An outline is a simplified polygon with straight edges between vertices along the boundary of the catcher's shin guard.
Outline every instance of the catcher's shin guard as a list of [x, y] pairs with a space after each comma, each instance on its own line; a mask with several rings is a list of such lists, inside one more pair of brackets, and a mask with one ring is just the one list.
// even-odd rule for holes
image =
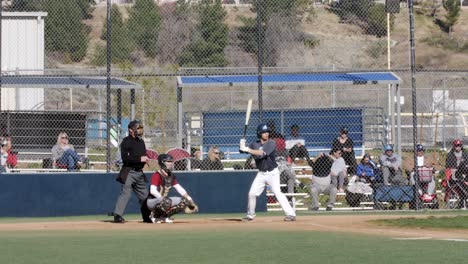
[[168, 217], [167, 215], [167, 211], [169, 211], [171, 209], [172, 201], [170, 198], [163, 198], [163, 200], [159, 203], [156, 206], [153, 210], [153, 216], [156, 218], [163, 218]]
[[170, 217], [174, 215], [184, 211], [184, 210], [187, 206], [183, 199], [180, 203], [172, 207], [168, 210], [166, 211], [167, 217]]

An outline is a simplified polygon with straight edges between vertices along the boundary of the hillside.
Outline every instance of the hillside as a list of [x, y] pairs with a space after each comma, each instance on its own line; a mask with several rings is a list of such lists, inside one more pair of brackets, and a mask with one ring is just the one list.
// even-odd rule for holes
[[[326, 10], [325, 6], [317, 6], [312, 21], [304, 21], [301, 26], [302, 33], [319, 39], [320, 44], [311, 50], [297, 43], [290, 43], [284, 47], [277, 66], [286, 67], [341, 68], [367, 69], [387, 67], [387, 37], [379, 38], [365, 34], [359, 26], [341, 23], [336, 15]], [[468, 52], [459, 52], [429, 45], [425, 39], [442, 34], [440, 30], [435, 24], [430, 17], [416, 14], [416, 53], [418, 66], [425, 68], [451, 68], [464, 69], [468, 68]], [[256, 65], [256, 57], [242, 51], [236, 36], [236, 29], [243, 24], [238, 16], [255, 17], [249, 8], [245, 7], [237, 8], [227, 7], [228, 15], [226, 21], [230, 29], [230, 45], [225, 49], [225, 54], [230, 62], [229, 67], [251, 67]], [[402, 6], [400, 14], [396, 14], [394, 27], [391, 36], [392, 43], [391, 54], [391, 68], [408, 68], [409, 36], [408, 9]], [[52, 58], [48, 59], [48, 68], [93, 68], [89, 63], [96, 47], [105, 45], [104, 41], [99, 38], [104, 24], [106, 8], [105, 6], [97, 6], [94, 11], [92, 19], [84, 21], [91, 28], [90, 39], [90, 46], [86, 57], [82, 62], [74, 64], [64, 64]], [[466, 43], [468, 36], [468, 10], [463, 8], [460, 17], [451, 36]], [[132, 55], [135, 66], [144, 68], [163, 67], [155, 60], [149, 60], [139, 53]], [[120, 7], [124, 18], [128, 16], [128, 7]]]

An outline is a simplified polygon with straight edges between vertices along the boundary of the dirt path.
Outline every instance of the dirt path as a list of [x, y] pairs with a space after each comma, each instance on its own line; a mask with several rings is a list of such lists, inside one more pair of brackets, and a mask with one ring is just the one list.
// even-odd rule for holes
[[385, 226], [380, 226], [369, 222], [369, 220], [408, 217], [395, 215], [390, 216], [386, 215], [318, 215], [316, 216], [300, 216], [296, 222], [283, 222], [281, 217], [277, 216], [273, 217], [258, 217], [255, 221], [249, 222], [242, 222], [238, 219], [218, 218], [190, 219], [176, 219], [175, 224], [146, 224], [136, 221], [131, 221], [124, 224], [115, 224], [108, 221], [83, 221], [51, 222], [19, 223], [6, 223], [0, 224], [0, 231], [11, 231], [20, 230], [24, 231], [53, 230], [68, 230], [72, 231], [93, 230], [159, 230], [163, 229], [176, 230], [181, 230], [228, 229], [240, 229], [244, 230], [249, 229], [267, 229], [298, 231], [324, 231], [353, 233], [371, 235], [386, 236], [398, 238], [425, 239], [468, 239], [468, 230], [419, 229], [400, 228]]

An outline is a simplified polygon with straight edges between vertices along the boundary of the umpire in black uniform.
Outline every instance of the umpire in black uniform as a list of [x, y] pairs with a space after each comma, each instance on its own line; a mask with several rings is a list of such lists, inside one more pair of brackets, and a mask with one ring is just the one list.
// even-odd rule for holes
[[122, 160], [123, 162], [123, 166], [116, 180], [122, 184], [122, 188], [113, 212], [114, 216], [114, 223], [124, 223], [125, 219], [122, 217], [126, 207], [131, 197], [131, 191], [133, 190], [136, 194], [141, 205], [148, 196], [147, 180], [145, 175], [143, 172], [143, 168], [148, 160], [146, 152], [146, 147], [142, 138], [143, 132], [143, 124], [138, 120], [134, 120], [129, 123], [128, 127], [129, 135], [124, 138], [120, 146]]

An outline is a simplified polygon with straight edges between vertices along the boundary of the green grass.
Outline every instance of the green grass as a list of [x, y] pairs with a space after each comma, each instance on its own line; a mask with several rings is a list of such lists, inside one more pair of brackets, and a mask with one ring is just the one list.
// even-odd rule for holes
[[51, 264], [76, 263], [139, 263], [246, 263], [250, 264], [267, 263], [357, 263], [363, 264], [388, 263], [465, 263], [468, 256], [466, 249], [467, 243], [443, 241], [402, 241], [386, 238], [335, 233], [263, 230], [253, 231], [242, 230], [233, 231], [225, 230], [195, 231], [162, 230], [156, 227], [154, 231], [81, 231], [77, 232], [69, 231], [0, 232], [0, 263]]
[[[307, 231], [285, 231], [262, 228], [258, 230], [247, 228], [243, 229], [241, 222], [238, 228], [223, 228], [182, 230], [163, 225], [156, 225], [152, 228], [143, 230], [123, 230], [118, 228], [98, 231], [50, 231], [0, 231], [0, 263], [23, 264], [112, 263], [134, 264], [157, 263], [173, 264], [184, 263], [222, 264], [239, 263], [257, 264], [264, 263], [357, 263], [364, 264], [439, 263], [465, 263], [468, 258], [468, 242], [433, 240], [397, 240], [387, 237], [342, 233]], [[404, 214], [404, 217], [396, 220], [384, 220], [380, 224], [413, 227], [422, 227], [426, 226], [468, 228], [468, 216], [466, 211], [432, 211], [428, 212], [373, 212], [373, 214]], [[104, 221], [112, 218], [103, 216], [82, 216], [78, 217], [32, 218], [0, 218], [1, 223], [19, 222], [78, 221], [95, 220]], [[242, 217], [242, 214], [200, 215], [179, 215], [177, 219], [217, 217], [230, 218]], [[346, 225], [347, 215], [370, 214], [362, 212], [320, 212], [314, 214], [318, 217], [332, 214], [343, 215], [343, 225]], [[282, 215], [281, 213], [258, 213], [259, 217], [263, 216]], [[127, 219], [134, 220], [139, 219], [139, 215], [127, 215]], [[427, 215], [420, 224], [416, 216]], [[312, 214], [301, 212], [299, 216]], [[456, 214], [459, 216], [447, 216], [447, 214]], [[407, 222], [418, 225], [403, 224]]]
[[451, 217], [447, 216], [430, 216], [423, 218], [419, 218], [411, 217], [395, 219], [375, 220], [371, 221], [379, 224], [411, 228], [415, 227], [420, 228], [439, 228], [462, 229], [468, 229], [468, 216], [464, 216], [458, 215], [460, 216], [455, 216]]

